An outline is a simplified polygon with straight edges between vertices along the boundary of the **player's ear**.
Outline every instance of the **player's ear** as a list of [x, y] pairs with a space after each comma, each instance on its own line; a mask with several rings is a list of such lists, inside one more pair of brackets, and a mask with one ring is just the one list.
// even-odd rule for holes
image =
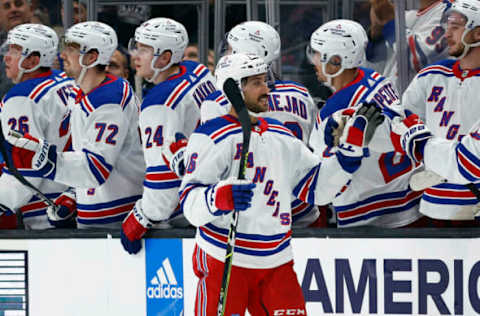
[[475, 43], [480, 42], [480, 27], [477, 27], [472, 31], [473, 35], [473, 43]]
[[27, 69], [31, 69], [38, 65], [40, 61], [40, 56], [35, 53], [33, 53], [25, 59], [22, 63], [22, 68]]
[[170, 62], [172, 55], [171, 51], [167, 50], [168, 51], [163, 52], [157, 59], [155, 63], [155, 67], [158, 68], [162, 68], [168, 64]]
[[83, 60], [83, 64], [87, 66], [92, 64], [93, 63], [97, 60], [99, 55], [97, 50], [91, 50], [86, 54], [84, 55]]

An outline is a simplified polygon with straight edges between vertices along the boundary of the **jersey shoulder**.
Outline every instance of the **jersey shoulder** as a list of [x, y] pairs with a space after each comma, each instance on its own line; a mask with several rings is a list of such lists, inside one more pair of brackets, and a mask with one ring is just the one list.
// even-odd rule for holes
[[141, 106], [141, 111], [148, 107], [156, 105], [164, 106], [175, 109], [184, 97], [194, 87], [204, 78], [208, 75], [211, 75], [209, 70], [205, 65], [192, 61], [184, 61], [179, 64], [179, 73], [172, 75], [164, 81], [158, 84], [148, 91]]
[[305, 97], [310, 97], [310, 95], [308, 89], [303, 85], [297, 82], [293, 81], [290, 81], [276, 80], [273, 89], [272, 88], [271, 93], [297, 93]]
[[381, 82], [386, 78], [379, 73], [369, 68], [360, 67], [358, 70], [358, 76], [350, 83], [330, 96], [320, 111], [320, 116], [322, 120], [336, 112], [343, 109], [357, 104], [365, 94], [372, 90]]
[[80, 102], [82, 108], [88, 115], [97, 109], [107, 104], [117, 104], [124, 110], [134, 96], [131, 88], [129, 84], [126, 80], [108, 74], [106, 80], [102, 84], [82, 98]]
[[211, 93], [206, 97], [204, 101], [212, 101], [224, 106], [230, 103], [228, 99], [223, 93], [222, 91], [218, 90], [217, 90], [212, 93]]
[[211, 119], [200, 125], [193, 133], [202, 134], [209, 137], [213, 142], [213, 143], [217, 144], [231, 135], [237, 134], [243, 132], [240, 124], [236, 118], [230, 115], [226, 115]]
[[271, 118], [259, 118], [259, 126], [261, 130], [262, 126], [262, 121], [264, 121], [267, 125], [267, 131], [278, 134], [284, 135], [290, 137], [296, 138], [295, 136], [290, 129], [286, 127], [283, 123], [278, 120]]
[[421, 70], [418, 72], [417, 77], [420, 78], [432, 75], [438, 75], [445, 76], [449, 77], [454, 76], [453, 68], [455, 64], [457, 61], [453, 59], [446, 59], [431, 64], [425, 67]]
[[36, 103], [46, 94], [54, 87], [61, 83], [72, 82], [73, 84], [73, 80], [67, 77], [64, 72], [54, 71], [48, 71], [38, 77], [26, 80], [17, 84], [10, 89], [6, 94], [3, 100], [4, 104], [9, 99], [13, 97], [24, 97], [29, 99]]

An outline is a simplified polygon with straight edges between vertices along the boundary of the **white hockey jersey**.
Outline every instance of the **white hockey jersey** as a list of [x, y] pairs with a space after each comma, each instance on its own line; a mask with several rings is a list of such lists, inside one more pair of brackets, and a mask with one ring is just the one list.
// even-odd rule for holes
[[[434, 135], [443, 138], [452, 142], [461, 140], [477, 122], [479, 112], [477, 91], [480, 91], [480, 70], [462, 70], [457, 60], [445, 60], [429, 66], [420, 71], [403, 94], [403, 103], [406, 108], [419, 115]], [[472, 209], [478, 202], [475, 196], [463, 185], [448, 182], [426, 189], [422, 198], [420, 211], [429, 217], [441, 219], [468, 220], [472, 219]], [[456, 164], [443, 164], [443, 168], [458, 168]]]
[[326, 103], [317, 116], [317, 120], [310, 139], [310, 145], [314, 150], [316, 154], [322, 156], [324, 161], [335, 157], [334, 150], [325, 145], [323, 132], [328, 118], [335, 112], [367, 102], [375, 101], [382, 108], [385, 115], [385, 122], [378, 127], [369, 145], [369, 156], [363, 158], [360, 168], [355, 172], [350, 182], [342, 194], [338, 195], [332, 203], [335, 209], [338, 227], [345, 227], [371, 225], [390, 228], [408, 225], [421, 217], [418, 211], [418, 204], [422, 193], [413, 191], [409, 187], [409, 178], [415, 167], [407, 156], [395, 152], [390, 136], [390, 126], [391, 118], [402, 110], [397, 93], [389, 80], [372, 70], [365, 68], [359, 68], [359, 73], [353, 81], [327, 99]]
[[[15, 85], [4, 97], [0, 105], [2, 125], [2, 131], [6, 136], [10, 129], [28, 133], [40, 139], [45, 139], [57, 146], [58, 151], [67, 150], [70, 144], [69, 139], [70, 135], [68, 109], [67, 104], [69, 87], [73, 85], [73, 80], [67, 78], [64, 73], [55, 70], [46, 72], [35, 78], [24, 81]], [[0, 203], [15, 211], [20, 211], [26, 229], [41, 229], [52, 228], [47, 219], [46, 214], [47, 205], [34, 195], [31, 190], [26, 187], [16, 179], [4, 168], [0, 181]], [[49, 198], [53, 200], [66, 190], [67, 186], [45, 179], [25, 177], [30, 182]]]
[[[424, 152], [424, 161], [426, 169], [430, 170], [450, 181], [459, 185], [471, 183], [480, 183], [480, 121], [477, 121], [469, 133], [462, 138], [460, 142], [452, 141], [438, 137], [434, 137], [427, 142]], [[467, 198], [465, 194], [458, 194], [457, 198], [460, 202], [463, 198]], [[437, 158], [442, 156], [442, 160]]]
[[139, 107], [138, 102], [128, 82], [124, 80], [107, 74], [105, 81], [85, 95], [80, 89], [75, 89], [75, 93], [71, 94], [71, 122], [73, 151], [63, 153], [57, 157], [57, 169], [54, 180], [74, 188], [76, 193], [78, 214], [77, 221], [79, 228], [107, 227], [112, 228], [119, 228], [124, 218], [141, 196], [142, 192], [142, 183], [145, 167], [138, 131], [138, 115]]
[[144, 193], [140, 202], [144, 213], [152, 221], [163, 221], [168, 220], [182, 222], [183, 215], [178, 206], [179, 201], [178, 192], [181, 181], [168, 167], [162, 157], [162, 147], [167, 137], [174, 137], [176, 133], [181, 133], [188, 138], [200, 123], [200, 106], [203, 100], [217, 88], [213, 85], [214, 79], [207, 67], [201, 64], [190, 61], [180, 62], [180, 73], [170, 77], [165, 81], [155, 86], [147, 92], [141, 105], [140, 128], [145, 158], [147, 166], [144, 182]]
[[[282, 81], [278, 80], [268, 96], [268, 102], [269, 108], [267, 112], [261, 113], [257, 116], [273, 118], [279, 121], [292, 131], [295, 136], [307, 144], [318, 110], [306, 87], [293, 81]], [[217, 90], [206, 98], [201, 107], [201, 119], [202, 123], [214, 118], [225, 115], [230, 111], [231, 105], [227, 97], [221, 91]], [[294, 226], [302, 227], [307, 226], [318, 218], [319, 212], [317, 206], [309, 205], [297, 199], [292, 202]]]
[[[447, 41], [444, 35], [445, 31], [440, 22], [444, 11], [449, 7], [451, 1], [447, 0], [439, 0], [423, 10], [410, 10], [405, 12], [405, 17], [408, 52], [409, 74], [408, 81], [411, 81], [418, 71], [430, 64], [448, 57]], [[382, 73], [394, 83], [395, 87], [398, 87], [398, 79], [397, 56], [395, 44], [395, 27], [393, 21], [384, 26], [383, 33], [385, 40], [387, 60], [385, 62], [384, 68], [378, 69], [373, 65], [371, 66]]]
[[[234, 266], [250, 268], [269, 268], [279, 266], [293, 259], [290, 245], [292, 216], [291, 211], [291, 196], [293, 195], [311, 204], [328, 204], [350, 178], [351, 174], [344, 171], [335, 158], [326, 163], [332, 165], [325, 168], [320, 162], [320, 157], [314, 154], [283, 125], [278, 121], [267, 118], [259, 118], [257, 123], [252, 128], [245, 177], [256, 184], [251, 207], [239, 215], [233, 261]], [[235, 117], [228, 115], [210, 120], [201, 126], [191, 135], [187, 148], [186, 155], [188, 163], [185, 177], [183, 179], [180, 194], [181, 205], [188, 220], [197, 227], [196, 242], [207, 253], [220, 261], [224, 261], [227, 237], [232, 215], [213, 216], [217, 210], [211, 210], [205, 200], [205, 196], [208, 186], [238, 175], [243, 138], [240, 124]]]
[[[302, 85], [293, 81], [278, 81], [268, 95], [268, 102], [269, 108], [267, 112], [259, 113], [259, 117], [266, 117], [273, 118], [281, 122], [292, 131], [297, 138], [301, 139], [304, 143], [308, 143], [309, 137], [315, 121], [315, 116], [318, 110], [314, 102], [307, 89]], [[228, 114], [231, 108], [231, 104], [221, 91], [216, 91], [212, 94], [202, 103], [201, 110], [201, 119], [202, 123], [214, 118]]]

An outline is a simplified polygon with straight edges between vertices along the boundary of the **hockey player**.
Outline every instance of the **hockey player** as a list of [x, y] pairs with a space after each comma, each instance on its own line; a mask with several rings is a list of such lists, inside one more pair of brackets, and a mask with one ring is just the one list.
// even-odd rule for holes
[[[269, 83], [271, 90], [268, 96], [269, 110], [264, 113], [259, 113], [259, 116], [277, 119], [293, 132], [295, 136], [307, 144], [310, 136], [318, 109], [308, 91], [303, 85], [293, 81], [285, 81], [275, 78], [275, 75], [269, 67]], [[261, 56], [269, 66], [280, 57], [281, 43], [279, 33], [270, 25], [260, 21], [248, 21], [239, 24], [232, 28], [226, 36], [226, 54], [237, 53], [253, 53]], [[295, 226], [319, 226], [325, 218], [325, 214], [320, 214], [317, 206], [309, 205], [298, 200], [293, 200], [292, 205], [294, 211], [293, 222]], [[217, 86], [220, 90], [208, 96], [201, 106], [202, 122], [228, 113], [231, 107], [230, 103], [221, 90], [222, 86]], [[326, 212], [325, 206], [322, 212]]]
[[[56, 56], [58, 47], [58, 38], [55, 32], [47, 26], [36, 24], [22, 24], [9, 31], [7, 41], [8, 51], [4, 57], [6, 68], [6, 76], [14, 82], [15, 86], [9, 90], [0, 104], [2, 128], [3, 135], [7, 135], [10, 129], [29, 134], [35, 137], [45, 139], [61, 151], [68, 148], [68, 141], [70, 133], [68, 123], [67, 95], [73, 81], [64, 74], [50, 68]], [[11, 175], [7, 169], [3, 168], [3, 173], [0, 178], [0, 206], [3, 212], [9, 213], [14, 212], [23, 217], [23, 222], [26, 229], [43, 229], [55, 227], [47, 220], [46, 211], [47, 205], [40, 200], [26, 187]], [[49, 198], [54, 199], [59, 198], [60, 194], [67, 190], [66, 186], [47, 179], [42, 179], [27, 177], [29, 181]]]
[[[142, 194], [142, 182], [145, 168], [141, 146], [138, 134], [138, 104], [130, 86], [125, 80], [106, 74], [105, 69], [117, 45], [117, 37], [115, 31], [104, 23], [90, 21], [73, 25], [65, 34], [65, 45], [60, 55], [63, 60], [66, 73], [74, 78], [79, 87], [71, 97], [71, 106], [72, 152], [60, 153], [55, 145], [30, 137], [16, 138], [9, 135], [8, 140], [18, 148], [13, 152], [24, 158], [20, 160], [24, 168], [34, 168], [37, 175], [75, 188], [78, 213], [77, 222], [79, 228], [105, 227], [118, 228], [129, 211]], [[70, 215], [51, 210], [49, 217], [61, 219]]]
[[[140, 129], [147, 168], [144, 183], [144, 193], [122, 225], [122, 244], [128, 253], [137, 253], [141, 248], [141, 239], [145, 232], [155, 223], [169, 220], [171, 224], [182, 226], [189, 225], [178, 208], [178, 190], [181, 182], [175, 172], [181, 174], [180, 167], [176, 158], [167, 161], [171, 156], [165, 153], [177, 145], [170, 146], [170, 139], [176, 137], [188, 137], [198, 125], [200, 121], [200, 106], [205, 97], [216, 89], [213, 77], [206, 66], [192, 61], [181, 61], [188, 42], [188, 35], [183, 25], [171, 19], [165, 18], [155, 18], [145, 22], [136, 29], [134, 40], [129, 44], [137, 75], [154, 84], [144, 97], [141, 107], [140, 122]], [[186, 143], [179, 139], [179, 145], [185, 146]]]
[[335, 209], [338, 227], [346, 227], [370, 225], [391, 228], [406, 226], [415, 222], [422, 217], [417, 210], [421, 193], [410, 190], [408, 181], [412, 172], [416, 167], [406, 155], [395, 152], [390, 137], [390, 118], [402, 110], [398, 96], [390, 81], [377, 72], [361, 66], [365, 58], [364, 51], [367, 41], [367, 36], [362, 26], [356, 22], [348, 20], [333, 20], [319, 27], [312, 35], [308, 52], [309, 58], [316, 68], [318, 79], [331, 86], [336, 92], [327, 99], [325, 106], [320, 110], [315, 127], [310, 139], [310, 145], [318, 155], [322, 155], [324, 162], [335, 157], [335, 141], [332, 131], [342, 125], [341, 113], [353, 106], [363, 102], [374, 102], [381, 107], [386, 115], [385, 121], [379, 128], [369, 146], [369, 156], [364, 158], [361, 166], [345, 189], [332, 203]]
[[[442, 14], [450, 5], [451, 0], [418, 0], [419, 9], [406, 11], [405, 16], [408, 50], [408, 83], [412, 80], [416, 73], [426, 66], [432, 63], [448, 57], [447, 48], [447, 40], [445, 37], [445, 29], [441, 22]], [[395, 45], [396, 40], [395, 35], [394, 6], [390, 0], [370, 0], [371, 5], [370, 18], [370, 39], [367, 49], [367, 57], [377, 71], [381, 72], [395, 84], [398, 89], [398, 76], [397, 57]]]
[[[407, 109], [418, 115], [435, 136], [451, 141], [460, 141], [464, 135], [468, 134], [478, 119], [477, 92], [480, 88], [480, 46], [480, 2], [475, 0], [457, 0], [452, 5], [451, 9], [446, 12], [444, 19], [447, 23], [445, 35], [448, 43], [448, 52], [450, 56], [458, 58], [457, 60], [444, 60], [425, 68], [418, 73], [403, 95], [403, 102]], [[472, 210], [478, 202], [477, 198], [463, 184], [451, 182], [440, 184], [426, 189], [421, 200], [420, 211], [429, 217], [441, 220], [473, 220]], [[426, 160], [427, 169], [430, 162]]]
[[277, 120], [259, 117], [255, 115], [268, 110], [267, 66], [260, 57], [249, 54], [234, 54], [221, 58], [218, 69], [222, 78], [233, 78], [239, 86], [248, 109], [251, 114], [252, 128], [246, 171], [246, 180], [237, 180], [242, 142], [241, 128], [233, 106], [227, 115], [210, 120], [198, 128], [191, 136], [186, 150], [187, 170], [182, 182], [180, 194], [181, 205], [188, 220], [197, 227], [196, 246], [193, 256], [195, 274], [199, 277], [194, 315], [213, 315], [217, 307], [223, 272], [227, 235], [233, 209], [241, 211], [239, 218], [225, 315], [243, 315], [247, 308], [252, 315], [275, 315], [287, 309], [294, 315], [305, 315], [305, 302], [293, 266], [292, 249], [290, 245], [292, 216], [291, 209], [291, 194], [311, 204], [327, 204], [349, 179], [361, 163], [364, 148], [382, 116], [377, 108], [365, 106], [358, 110], [359, 115], [348, 121], [346, 131], [340, 140], [340, 155], [326, 162], [328, 169], [308, 148]]

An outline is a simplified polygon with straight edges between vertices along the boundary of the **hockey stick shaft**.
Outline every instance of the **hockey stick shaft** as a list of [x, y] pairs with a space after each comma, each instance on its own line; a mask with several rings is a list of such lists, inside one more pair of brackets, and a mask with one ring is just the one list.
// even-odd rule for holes
[[39, 198], [44, 201], [47, 205], [52, 207], [56, 207], [55, 203], [47, 197], [37, 188], [27, 180], [25, 178], [16, 168], [10, 158], [4, 146], [4, 142], [6, 142], [3, 132], [1, 121], [0, 122], [0, 151], [5, 161], [7, 168], [16, 179], [21, 183], [27, 187]]
[[[242, 128], [243, 142], [238, 175], [238, 179], [245, 179], [245, 174], [247, 158], [249, 148], [251, 128], [251, 123], [249, 115], [242, 96], [236, 83], [233, 79], [229, 78], [224, 82], [224, 92], [232, 104], [238, 116]], [[232, 267], [235, 242], [239, 213], [236, 209], [233, 211], [227, 242], [226, 254], [224, 264], [224, 268], [218, 306], [217, 315], [220, 316], [224, 316], [227, 302], [227, 296]]]

